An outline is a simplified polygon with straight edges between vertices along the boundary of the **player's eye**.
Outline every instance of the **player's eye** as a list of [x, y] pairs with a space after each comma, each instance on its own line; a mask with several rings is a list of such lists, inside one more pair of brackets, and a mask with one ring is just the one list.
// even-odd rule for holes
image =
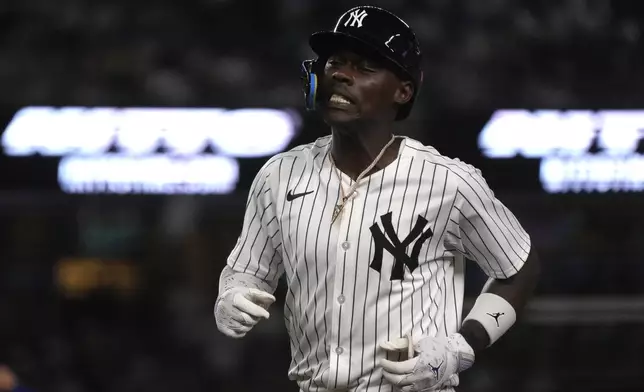
[[336, 58], [331, 58], [327, 61], [327, 65], [332, 67], [336, 67], [342, 65], [342, 63], [340, 59]]
[[376, 62], [368, 60], [363, 60], [359, 65], [361, 70], [367, 70], [365, 71], [375, 72], [377, 71], [381, 68]]

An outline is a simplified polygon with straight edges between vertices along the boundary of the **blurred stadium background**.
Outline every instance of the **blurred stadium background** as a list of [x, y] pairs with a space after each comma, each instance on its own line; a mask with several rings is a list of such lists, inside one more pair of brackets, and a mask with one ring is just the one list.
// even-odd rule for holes
[[[4, 363], [34, 392], [296, 391], [286, 375], [290, 355], [279, 303], [272, 307], [272, 317], [239, 342], [218, 333], [212, 315], [219, 272], [237, 238], [249, 183], [270, 154], [329, 133], [318, 118], [302, 110], [298, 64], [312, 55], [307, 45], [308, 34], [331, 26], [341, 11], [360, 3], [335, 1], [243, 0], [126, 1], [122, 0], [3, 0], [0, 6], [0, 130], [4, 130], [0, 158], [0, 364]], [[586, 391], [644, 391], [644, 185], [644, 43], [644, 3], [637, 1], [581, 0], [543, 1], [475, 0], [381, 1], [370, 2], [393, 10], [415, 28], [424, 51], [425, 83], [412, 115], [398, 131], [479, 167], [500, 199], [510, 206], [531, 234], [544, 262], [542, 280], [525, 319], [496, 345], [484, 353], [464, 376], [461, 391]], [[475, 296], [485, 280], [475, 268], [468, 269], [467, 301]], [[251, 109], [226, 117], [217, 117], [215, 109]], [[128, 138], [112, 140], [117, 125], [130, 131]], [[157, 108], [153, 111], [125, 111], [121, 108]]]

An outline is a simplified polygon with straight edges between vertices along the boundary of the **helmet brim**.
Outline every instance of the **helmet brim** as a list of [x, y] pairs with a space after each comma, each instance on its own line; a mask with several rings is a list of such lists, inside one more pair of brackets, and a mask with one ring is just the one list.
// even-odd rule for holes
[[407, 71], [403, 65], [399, 63], [394, 59], [390, 57], [390, 51], [384, 46], [376, 45], [369, 41], [356, 36], [341, 32], [325, 31], [312, 34], [309, 39], [309, 44], [312, 50], [321, 58], [326, 59], [334, 53], [341, 49], [358, 50], [366, 52], [370, 55], [377, 57], [377, 59], [393, 66], [404, 75], [413, 78]]

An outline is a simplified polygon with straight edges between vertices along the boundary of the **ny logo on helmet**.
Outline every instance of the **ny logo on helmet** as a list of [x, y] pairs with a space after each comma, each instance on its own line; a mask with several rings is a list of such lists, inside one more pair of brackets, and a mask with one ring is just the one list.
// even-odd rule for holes
[[363, 26], [362, 25], [364, 18], [367, 16], [367, 12], [363, 9], [356, 9], [349, 14], [349, 17], [344, 24], [344, 26], [357, 27], [359, 28]]

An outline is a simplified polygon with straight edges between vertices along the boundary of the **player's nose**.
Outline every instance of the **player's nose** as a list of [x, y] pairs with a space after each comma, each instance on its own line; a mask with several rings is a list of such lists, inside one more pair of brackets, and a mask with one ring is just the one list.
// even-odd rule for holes
[[335, 70], [332, 75], [332, 80], [333, 78], [334, 82], [343, 83], [350, 85], [354, 84], [353, 83], [353, 76], [346, 70], [342, 68]]

